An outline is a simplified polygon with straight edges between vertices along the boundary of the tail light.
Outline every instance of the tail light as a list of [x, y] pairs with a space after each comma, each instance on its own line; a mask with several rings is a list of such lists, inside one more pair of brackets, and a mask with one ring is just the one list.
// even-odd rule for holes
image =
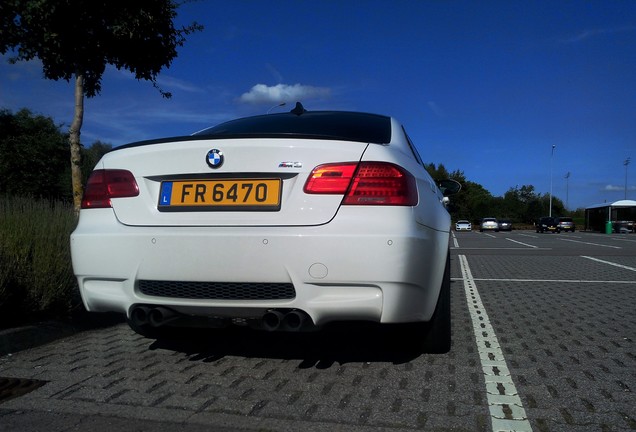
[[130, 171], [124, 170], [94, 170], [88, 180], [81, 206], [82, 209], [95, 208], [107, 208], [112, 207], [111, 202], [111, 198], [135, 197], [139, 195], [139, 188], [133, 175]]
[[354, 161], [349, 163], [333, 164], [320, 165], [314, 168], [305, 185], [304, 192], [311, 194], [344, 194], [348, 189], [358, 164]]
[[314, 168], [305, 185], [305, 192], [311, 194], [345, 194], [342, 204], [347, 205], [381, 205], [412, 206], [417, 205], [418, 199], [415, 179], [409, 172], [394, 164], [385, 162], [362, 162], [358, 164], [354, 163], [326, 164]]

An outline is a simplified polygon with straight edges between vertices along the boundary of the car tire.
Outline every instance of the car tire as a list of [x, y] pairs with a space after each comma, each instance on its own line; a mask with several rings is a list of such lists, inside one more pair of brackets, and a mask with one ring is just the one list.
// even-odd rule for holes
[[430, 321], [423, 324], [424, 336], [424, 352], [431, 353], [441, 354], [449, 352], [451, 347], [451, 298], [450, 287], [451, 283], [450, 272], [450, 253], [447, 260], [441, 287], [435, 311]]
[[450, 278], [450, 255], [449, 253], [436, 307], [431, 320], [427, 322], [417, 322], [392, 325], [388, 325], [393, 327], [392, 331], [396, 340], [403, 340], [409, 344], [409, 351], [412, 350], [418, 355], [423, 353], [442, 354], [449, 352], [451, 347], [451, 304], [450, 287], [451, 283]]

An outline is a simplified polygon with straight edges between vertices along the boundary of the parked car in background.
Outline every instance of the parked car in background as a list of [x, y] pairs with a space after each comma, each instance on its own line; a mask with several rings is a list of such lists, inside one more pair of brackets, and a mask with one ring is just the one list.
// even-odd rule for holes
[[612, 223], [613, 232], [620, 233], [629, 233], [636, 232], [636, 222], [634, 221], [616, 221]]
[[499, 231], [499, 224], [496, 218], [484, 218], [481, 220], [480, 227], [480, 232], [486, 231], [489, 230], [497, 232]]
[[499, 230], [504, 231], [511, 231], [512, 229], [512, 221], [508, 219], [500, 219], [498, 220], [499, 226]]
[[458, 231], [471, 231], [472, 229], [472, 223], [466, 220], [460, 220], [456, 222], [455, 226], [455, 230]]
[[556, 233], [560, 232], [556, 222], [555, 218], [551, 217], [542, 217], [535, 223], [536, 231], [537, 233], [541, 233], [548, 232]]
[[569, 232], [574, 232], [576, 228], [572, 218], [570, 217], [556, 217], [555, 221], [557, 225], [558, 232], [562, 231]]
[[87, 311], [124, 313], [132, 329], [145, 337], [160, 338], [172, 327], [221, 327], [239, 325], [267, 331], [309, 331], [333, 322], [365, 321], [380, 324], [397, 324], [411, 335], [406, 341], [436, 353], [450, 350], [450, 216], [444, 205], [447, 196], [459, 191], [460, 184], [449, 179], [438, 183], [432, 179], [403, 127], [392, 116], [336, 111], [306, 111], [299, 103], [291, 112], [236, 119], [188, 136], [133, 143], [117, 147], [102, 157], [89, 179], [83, 199], [79, 222], [71, 236], [72, 262]]

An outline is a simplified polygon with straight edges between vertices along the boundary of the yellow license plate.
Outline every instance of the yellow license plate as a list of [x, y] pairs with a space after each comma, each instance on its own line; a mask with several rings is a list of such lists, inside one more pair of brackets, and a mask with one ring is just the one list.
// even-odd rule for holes
[[163, 181], [161, 185], [158, 207], [160, 211], [179, 210], [262, 210], [276, 211], [280, 209], [281, 191], [281, 179], [220, 179], [218, 180], [191, 180]]

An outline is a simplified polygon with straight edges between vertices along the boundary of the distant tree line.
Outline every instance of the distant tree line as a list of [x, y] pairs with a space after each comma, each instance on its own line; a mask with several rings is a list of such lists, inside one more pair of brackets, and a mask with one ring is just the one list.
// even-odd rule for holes
[[[26, 109], [22, 109], [15, 113], [3, 108], [0, 112], [0, 195], [24, 196], [69, 202], [73, 201], [70, 161], [71, 157], [68, 142], [68, 134], [61, 131], [62, 125], [57, 124], [49, 117], [37, 115]], [[83, 181], [85, 185], [88, 176], [102, 155], [111, 149], [112, 145], [96, 141], [89, 147], [81, 147]]]
[[[0, 110], [0, 195], [26, 196], [71, 202], [73, 198], [70, 168], [70, 151], [68, 145], [68, 134], [62, 131], [62, 125], [58, 125], [49, 117], [37, 115], [26, 109], [22, 109], [15, 113], [5, 110]], [[475, 222], [484, 217], [508, 218], [517, 223], [531, 223], [540, 217], [549, 214], [549, 195], [537, 193], [532, 185], [517, 186], [509, 189], [502, 197], [495, 197], [481, 185], [467, 180], [463, 172], [458, 170], [450, 172], [442, 164], [436, 165], [431, 163], [425, 166], [427, 170], [435, 180], [453, 179], [463, 184], [460, 193], [452, 197], [449, 209], [454, 220], [465, 219]], [[81, 146], [82, 162], [83, 184], [98, 161], [105, 153], [112, 149], [112, 145], [96, 141], [87, 147]], [[553, 215], [569, 215], [560, 199], [553, 197], [552, 208]]]
[[[434, 180], [438, 181], [449, 178], [457, 181], [462, 184], [462, 189], [458, 194], [451, 197], [449, 210], [454, 220], [465, 219], [475, 223], [485, 217], [494, 217], [500, 219], [509, 219], [516, 223], [532, 225], [538, 218], [549, 215], [550, 198], [549, 194], [541, 194], [536, 192], [534, 186], [528, 185], [511, 187], [502, 197], [495, 197], [481, 185], [467, 180], [463, 172], [458, 170], [450, 172], [442, 164], [436, 165], [431, 163], [426, 165], [427, 170]], [[575, 216], [571, 212], [567, 211], [562, 201], [553, 195], [552, 200], [552, 216]]]

